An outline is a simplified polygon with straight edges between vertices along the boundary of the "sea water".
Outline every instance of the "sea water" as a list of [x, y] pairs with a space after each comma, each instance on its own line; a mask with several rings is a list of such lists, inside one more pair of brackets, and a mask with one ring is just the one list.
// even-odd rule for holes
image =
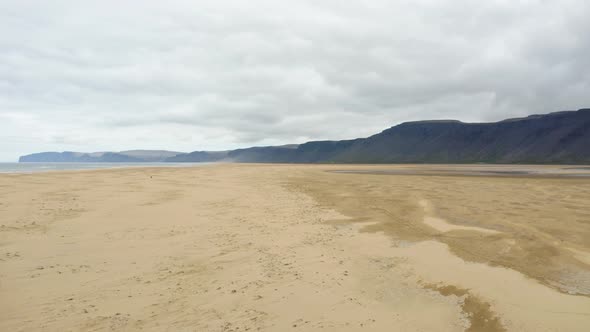
[[55, 162], [27, 162], [23, 163], [5, 162], [0, 162], [0, 173], [28, 173], [65, 170], [83, 170], [102, 169], [117, 168], [140, 167], [181, 167], [202, 166], [210, 163], [175, 163], [153, 162], [125, 163], [108, 163], [104, 162], [98, 163], [87, 162], [83, 163]]

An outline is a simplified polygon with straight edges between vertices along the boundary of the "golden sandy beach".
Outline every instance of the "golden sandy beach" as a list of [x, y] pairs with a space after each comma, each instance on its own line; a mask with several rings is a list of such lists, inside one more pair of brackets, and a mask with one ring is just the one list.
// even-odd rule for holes
[[479, 331], [590, 331], [590, 178], [579, 176], [588, 169], [544, 166], [406, 166], [220, 164], [189, 168], [143, 168], [0, 175], [0, 331]]

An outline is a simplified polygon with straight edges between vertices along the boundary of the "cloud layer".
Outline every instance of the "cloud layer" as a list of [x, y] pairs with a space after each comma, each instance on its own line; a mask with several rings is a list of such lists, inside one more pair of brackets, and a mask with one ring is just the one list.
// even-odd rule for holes
[[546, 1], [522, 0], [473, 1], [467, 0], [375, 1], [175, 1], [22, 1], [0, 2], [0, 160], [14, 160], [21, 154], [46, 150], [121, 150], [133, 148], [162, 148], [187, 151], [223, 149], [257, 145], [295, 143], [309, 140], [351, 138], [369, 135], [405, 120], [453, 118], [465, 121], [491, 121], [509, 117], [590, 106], [590, 2], [583, 0]]

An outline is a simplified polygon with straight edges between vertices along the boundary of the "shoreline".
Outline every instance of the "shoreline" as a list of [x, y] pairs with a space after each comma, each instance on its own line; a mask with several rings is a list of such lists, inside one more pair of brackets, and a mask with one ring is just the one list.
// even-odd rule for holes
[[222, 163], [137, 163], [133, 164], [129, 163], [46, 163], [42, 162], [38, 163], [32, 162], [27, 162], [25, 163], [0, 163], [0, 165], [5, 164], [27, 165], [28, 166], [32, 164], [41, 165], [66, 166], [74, 165], [87, 166], [92, 165], [98, 167], [50, 169], [45, 168], [38, 170], [15, 170], [5, 171], [0, 168], [0, 176], [4, 174], [12, 175], [17, 174], [40, 174], [50, 172], [66, 172], [89, 171], [110, 170], [134, 168], [178, 168], [199, 167], [220, 164]]

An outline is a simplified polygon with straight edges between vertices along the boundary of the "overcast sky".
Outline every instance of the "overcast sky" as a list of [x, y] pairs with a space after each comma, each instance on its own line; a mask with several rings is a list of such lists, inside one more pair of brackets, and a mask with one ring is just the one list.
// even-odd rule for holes
[[406, 120], [451, 118], [466, 121], [486, 121], [590, 106], [590, 0], [533, 1], [417, 0], [227, 1], [145, 1], [53, 1], [0, 0], [0, 161], [15, 161], [19, 155], [42, 151], [95, 151], [132, 149], [209, 150], [303, 142], [309, 140], [355, 138], [370, 135]]

